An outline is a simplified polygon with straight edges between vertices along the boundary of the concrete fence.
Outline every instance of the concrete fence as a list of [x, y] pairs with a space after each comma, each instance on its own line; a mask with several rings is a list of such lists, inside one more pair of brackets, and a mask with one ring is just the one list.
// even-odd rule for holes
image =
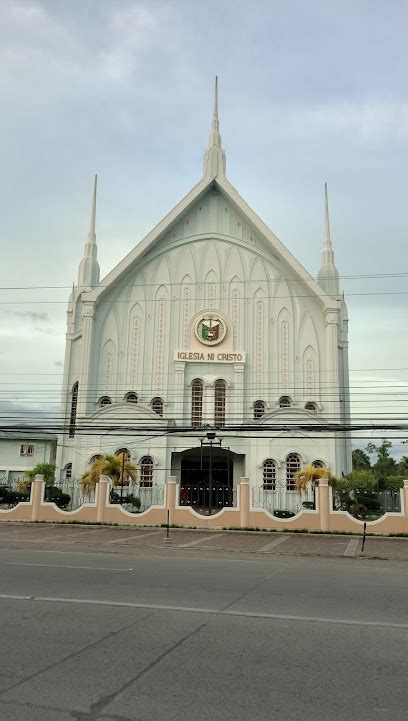
[[[179, 488], [176, 477], [169, 477], [165, 485], [162, 505], [154, 505], [140, 513], [132, 513], [118, 504], [110, 503], [111, 480], [106, 476], [101, 476], [100, 481], [96, 486], [95, 501], [87, 503], [72, 511], [61, 510], [53, 503], [44, 501], [45, 484], [42, 476], [37, 476], [32, 484], [30, 501], [21, 503], [10, 509], [0, 509], [0, 522], [15, 521], [74, 522], [131, 525], [163, 525], [169, 520], [170, 524], [208, 528], [255, 528], [279, 530], [304, 530], [326, 532], [363, 532], [363, 521], [357, 520], [347, 512], [333, 510], [332, 490], [325, 479], [321, 479], [316, 490], [316, 510], [304, 509], [291, 518], [280, 519], [264, 508], [256, 508], [252, 506], [250, 480], [242, 477], [237, 487], [237, 502], [235, 507], [224, 508], [212, 516], [205, 516], [188, 506], [179, 506]], [[408, 534], [408, 480], [404, 480], [404, 487], [401, 491], [401, 513], [386, 513], [377, 520], [367, 522], [367, 531], [371, 533], [384, 534]]]

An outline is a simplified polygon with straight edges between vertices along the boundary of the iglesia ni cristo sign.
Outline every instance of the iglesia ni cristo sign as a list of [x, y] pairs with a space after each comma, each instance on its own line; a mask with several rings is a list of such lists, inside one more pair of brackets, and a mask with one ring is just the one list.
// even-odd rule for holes
[[174, 361], [203, 362], [228, 363], [241, 363], [245, 362], [245, 352], [226, 352], [206, 350], [204, 351], [196, 351], [180, 350], [175, 352]]

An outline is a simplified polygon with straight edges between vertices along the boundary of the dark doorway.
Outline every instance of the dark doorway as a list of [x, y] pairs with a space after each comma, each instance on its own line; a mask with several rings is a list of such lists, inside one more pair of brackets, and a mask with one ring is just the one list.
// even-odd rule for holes
[[226, 449], [206, 446], [202, 448], [193, 448], [181, 453], [180, 505], [189, 505], [199, 512], [209, 515], [217, 512], [224, 507], [233, 506], [233, 454]]

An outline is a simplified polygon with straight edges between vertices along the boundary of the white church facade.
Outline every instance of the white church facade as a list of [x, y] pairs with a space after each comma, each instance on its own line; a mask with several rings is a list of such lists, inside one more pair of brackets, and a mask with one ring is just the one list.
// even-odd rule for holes
[[221, 147], [216, 89], [211, 134], [205, 155], [203, 177], [185, 198], [100, 283], [95, 230], [96, 178], [90, 227], [76, 285], [69, 298], [63, 393], [63, 409], [67, 430], [58, 443], [57, 466], [63, 478], [79, 478], [95, 456], [125, 449], [140, 469], [141, 484], [162, 484], [170, 474], [183, 486], [208, 480], [208, 475], [233, 490], [241, 476], [248, 477], [252, 486], [293, 490], [293, 473], [306, 463], [329, 466], [333, 472], [347, 474], [351, 469], [351, 445], [347, 428], [349, 420], [348, 320], [331, 243], [326, 190], [322, 264], [316, 281], [242, 199], [226, 177], [225, 154]]

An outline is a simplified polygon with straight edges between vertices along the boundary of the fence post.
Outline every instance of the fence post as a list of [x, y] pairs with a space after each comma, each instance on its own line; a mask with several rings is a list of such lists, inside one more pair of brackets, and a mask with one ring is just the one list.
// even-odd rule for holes
[[240, 521], [241, 528], [246, 528], [249, 524], [250, 495], [250, 482], [248, 477], [241, 477], [239, 485]]
[[34, 521], [40, 520], [41, 514], [41, 505], [44, 498], [45, 484], [43, 475], [37, 474], [34, 480], [31, 485], [31, 494], [30, 498], [31, 506], [31, 520]]
[[404, 480], [403, 483], [404, 504], [404, 514], [406, 522], [408, 522], [408, 480]]
[[168, 476], [166, 480], [166, 517], [169, 510], [169, 522], [171, 525], [174, 521], [174, 512], [176, 505], [177, 476]]
[[99, 523], [103, 523], [106, 518], [106, 511], [109, 500], [109, 489], [111, 480], [109, 476], [101, 475], [98, 483], [96, 488], [97, 510], [96, 508], [97, 514], [96, 521]]
[[318, 499], [319, 503], [320, 525], [320, 531], [329, 531], [329, 496], [330, 498], [328, 479], [326, 478], [319, 479], [318, 491], [319, 497]]

